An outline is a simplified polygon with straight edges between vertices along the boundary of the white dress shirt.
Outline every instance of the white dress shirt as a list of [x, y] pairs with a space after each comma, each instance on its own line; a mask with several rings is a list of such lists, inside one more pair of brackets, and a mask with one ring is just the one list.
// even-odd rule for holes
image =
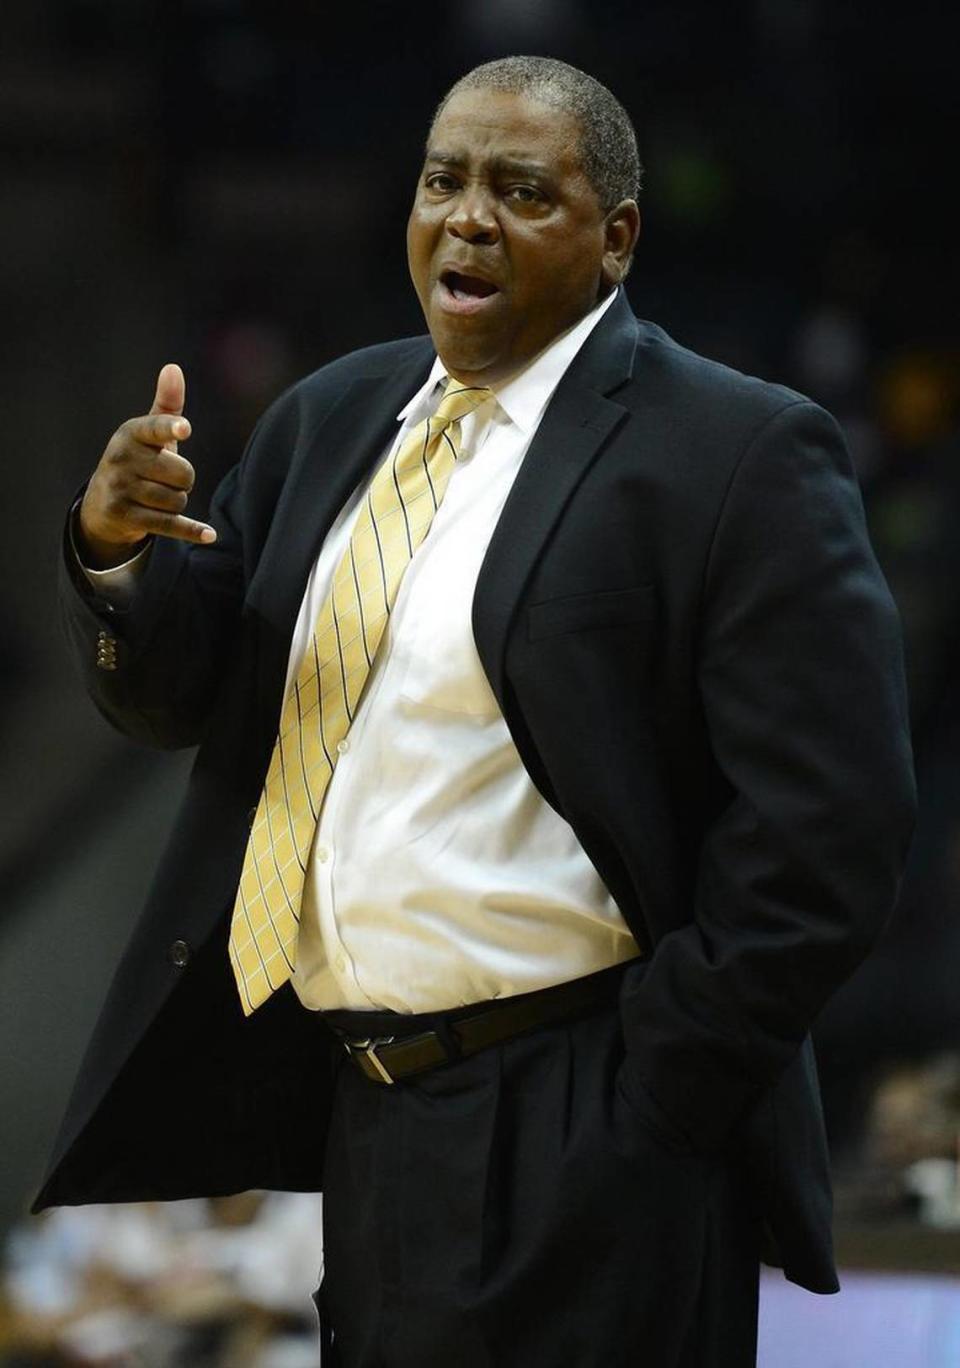
[[[519, 757], [479, 659], [471, 628], [472, 603], [479, 569], [505, 500], [551, 396], [573, 358], [612, 301], [613, 294], [506, 383], [492, 387], [496, 395], [462, 421], [461, 455], [431, 528], [403, 576], [381, 645], [325, 795], [305, 883], [293, 986], [305, 1007], [430, 1011], [526, 992], [600, 970], [638, 954], [637, 944], [571, 828], [537, 792]], [[291, 642], [286, 691], [292, 686], [340, 557], [346, 548], [366, 481], [354, 493], [329, 531], [309, 578]], [[408, 431], [436, 408], [446, 373], [438, 357], [426, 382], [398, 415], [398, 431], [385, 456], [393, 453]], [[98, 591], [129, 593], [130, 567], [95, 574]]]

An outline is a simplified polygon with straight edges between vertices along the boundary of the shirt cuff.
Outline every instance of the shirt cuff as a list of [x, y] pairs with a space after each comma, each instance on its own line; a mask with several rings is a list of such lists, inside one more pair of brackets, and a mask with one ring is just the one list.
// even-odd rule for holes
[[79, 506], [79, 499], [71, 511], [69, 529], [71, 547], [77, 565], [97, 595], [116, 608], [128, 608], [134, 597], [140, 580], [147, 566], [153, 542], [153, 537], [130, 559], [116, 566], [101, 570], [92, 569], [84, 564], [78, 551], [74, 528]]

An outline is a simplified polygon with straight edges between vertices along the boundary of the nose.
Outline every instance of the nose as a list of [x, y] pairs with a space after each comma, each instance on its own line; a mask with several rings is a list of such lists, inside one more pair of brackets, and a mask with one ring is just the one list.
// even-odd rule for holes
[[499, 236], [499, 227], [491, 195], [482, 186], [466, 186], [457, 199], [446, 219], [446, 230], [452, 236], [472, 244], [487, 245], [497, 242]]

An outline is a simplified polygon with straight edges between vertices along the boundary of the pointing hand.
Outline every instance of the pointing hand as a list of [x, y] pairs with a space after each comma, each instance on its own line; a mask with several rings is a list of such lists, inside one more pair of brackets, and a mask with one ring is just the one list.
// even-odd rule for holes
[[124, 421], [109, 441], [84, 495], [79, 512], [80, 554], [92, 568], [108, 568], [131, 558], [149, 534], [167, 536], [201, 544], [214, 543], [217, 534], [211, 526], [183, 516], [195, 478], [193, 466], [178, 453], [178, 441], [188, 438], [192, 428], [183, 416], [185, 381], [181, 367], [170, 362], [159, 373], [155, 396], [149, 414]]

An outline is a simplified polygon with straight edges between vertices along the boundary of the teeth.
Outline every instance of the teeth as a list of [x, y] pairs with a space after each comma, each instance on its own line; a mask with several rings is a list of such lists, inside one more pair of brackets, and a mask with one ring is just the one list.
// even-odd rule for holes
[[471, 300], [485, 297], [485, 293], [481, 290], [476, 290], [465, 288], [459, 282], [459, 277], [453, 277], [446, 280], [447, 288], [454, 297], [459, 300]]
[[[452, 272], [441, 277], [443, 285], [454, 298], [459, 301], [470, 301], [486, 299], [496, 291], [491, 287], [487, 287], [485, 282], [473, 277], [462, 277]], [[470, 282], [469, 288], [466, 282]]]

